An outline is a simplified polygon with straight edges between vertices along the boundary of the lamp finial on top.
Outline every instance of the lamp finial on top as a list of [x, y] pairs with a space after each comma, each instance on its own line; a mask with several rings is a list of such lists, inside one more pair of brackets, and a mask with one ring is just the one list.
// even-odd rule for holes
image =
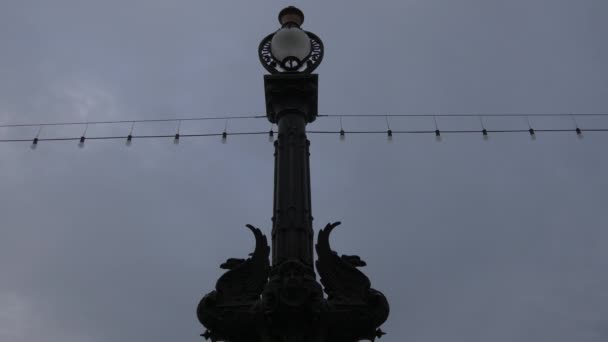
[[278, 18], [279, 22], [282, 26], [289, 24], [294, 24], [298, 26], [302, 25], [304, 21], [304, 16], [303, 12], [299, 9], [293, 6], [288, 6], [279, 12]]

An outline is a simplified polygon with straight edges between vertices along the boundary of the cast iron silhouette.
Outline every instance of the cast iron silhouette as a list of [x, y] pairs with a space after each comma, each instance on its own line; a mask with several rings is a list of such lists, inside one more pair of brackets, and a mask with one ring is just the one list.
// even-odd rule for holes
[[[339, 222], [329, 224], [319, 231], [317, 244], [313, 246], [313, 237], [310, 188], [309, 145], [305, 129], [307, 124], [314, 121], [317, 115], [317, 95], [318, 75], [309, 73], [322, 61], [323, 44], [317, 36], [306, 31], [298, 32], [304, 18], [302, 12], [294, 7], [287, 7], [278, 15], [283, 28], [265, 38], [260, 45], [259, 53], [263, 66], [273, 74], [264, 76], [267, 116], [270, 122], [278, 125], [278, 136], [275, 144], [274, 200], [272, 238], [272, 267], [269, 260], [271, 248], [260, 229], [247, 225], [255, 237], [256, 247], [248, 259], [229, 258], [220, 268], [229, 270], [217, 281], [215, 290], [203, 297], [197, 308], [198, 319], [208, 329], [202, 336], [213, 341], [250, 342], [352, 342], [362, 340], [374, 340], [384, 334], [378, 327], [388, 319], [389, 305], [384, 295], [371, 287], [370, 281], [358, 268], [367, 265], [359, 256], [339, 255], [330, 248], [329, 236]], [[280, 33], [288, 38], [275, 44], [301, 44], [301, 36], [311, 39], [309, 51], [297, 46], [281, 46], [287, 51], [297, 51], [281, 60], [272, 55], [273, 36], [284, 29], [289, 31]], [[322, 284], [316, 281], [315, 264]], [[313, 248], [317, 253], [317, 261], [313, 264]]]

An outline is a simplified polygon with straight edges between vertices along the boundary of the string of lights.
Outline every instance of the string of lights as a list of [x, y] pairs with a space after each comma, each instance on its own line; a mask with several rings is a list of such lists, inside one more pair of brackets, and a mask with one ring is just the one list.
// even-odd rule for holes
[[[405, 130], [369, 131], [321, 130], [317, 130], [307, 131], [308, 134], [337, 134], [342, 139], [349, 134], [361, 135], [376, 134], [385, 134], [390, 140], [394, 135], [405, 134], [427, 134], [434, 135], [439, 138], [443, 135], [450, 134], [481, 134], [485, 139], [491, 134], [513, 134], [526, 133], [535, 138], [537, 132], [548, 133], [555, 133], [572, 132], [579, 136], [586, 132], [608, 132], [608, 128], [544, 129], [531, 129], [490, 130], [486, 129], [480, 130]], [[221, 137], [224, 141], [230, 136], [259, 135], [267, 135], [272, 142], [275, 136], [278, 132], [274, 130], [269, 131], [235, 132], [209, 133], [183, 134], [176, 133], [175, 135], [162, 134], [154, 135], [132, 135], [122, 136], [118, 135], [108, 136], [85, 136], [37, 138], [30, 139], [24, 138], [0, 139], [0, 143], [7, 142], [31, 142], [34, 146], [42, 142], [71, 141], [79, 141], [79, 145], [84, 145], [85, 141], [92, 140], [125, 140], [129, 145], [133, 140], [146, 139], [173, 139], [175, 143], [184, 138], [207, 137]]]
[[[322, 118], [338, 118], [340, 130], [311, 130], [306, 132], [310, 134], [338, 134], [342, 140], [348, 134], [385, 134], [389, 139], [398, 134], [433, 134], [438, 138], [446, 134], [481, 134], [485, 139], [491, 134], [512, 134], [527, 133], [534, 138], [537, 132], [547, 133], [574, 132], [579, 136], [586, 132], [608, 132], [608, 128], [588, 127], [581, 127], [577, 118], [588, 117], [608, 117], [608, 113], [568, 114], [533, 113], [527, 114], [518, 113], [508, 114], [478, 114], [465, 113], [461, 114], [398, 114], [376, 115], [318, 115]], [[41, 142], [64, 141], [78, 141], [82, 145], [87, 140], [116, 140], [125, 139], [129, 144], [135, 139], [161, 139], [172, 138], [176, 143], [181, 138], [208, 137], [221, 137], [225, 140], [228, 136], [251, 135], [268, 135], [272, 141], [276, 132], [272, 128], [268, 131], [228, 132], [228, 121], [234, 120], [257, 119], [266, 118], [265, 114], [245, 116], [202, 117], [131, 120], [117, 120], [73, 122], [11, 124], [0, 124], [0, 128], [38, 127], [38, 132], [34, 137], [0, 138], [0, 142], [31, 142], [34, 146]], [[202, 133], [180, 134], [181, 122], [198, 121], [205, 121], [208, 120], [225, 120], [223, 132], [213, 133]], [[434, 125], [434, 129], [412, 129], [408, 130], [392, 129], [388, 117], [429, 117]], [[355, 119], [360, 118], [378, 118], [386, 121], [386, 130], [345, 130], [343, 126], [343, 118]], [[475, 117], [479, 119], [478, 129], [441, 129], [438, 123], [437, 117], [450, 117], [454, 118]], [[483, 118], [491, 117], [522, 117], [526, 119], [527, 128], [512, 129], [488, 128]], [[128, 135], [104, 135], [86, 136], [89, 126], [103, 124], [132, 124]], [[175, 134], [133, 134], [136, 124], [159, 123], [177, 123], [177, 129]], [[572, 128], [542, 128], [534, 127], [530, 122], [530, 117], [570, 117], [572, 121]], [[42, 128], [48, 126], [73, 126], [75, 125], [84, 126], [84, 132], [78, 136], [40, 137]]]

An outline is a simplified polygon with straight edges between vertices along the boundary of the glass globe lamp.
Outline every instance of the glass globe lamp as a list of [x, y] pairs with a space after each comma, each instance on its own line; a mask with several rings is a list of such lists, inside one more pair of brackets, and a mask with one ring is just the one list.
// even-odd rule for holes
[[271, 41], [271, 52], [274, 58], [287, 70], [295, 70], [301, 65], [303, 60], [311, 53], [311, 42], [309, 37], [303, 30], [296, 26], [286, 26], [277, 31], [274, 35]]
[[302, 30], [301, 26], [304, 21], [304, 15], [302, 11], [292, 6], [289, 6], [281, 11], [278, 18], [281, 25], [280, 29], [264, 38], [260, 44], [259, 51], [260, 60], [265, 68], [272, 73], [292, 73], [296, 72], [303, 73], [309, 73], [316, 68], [321, 61], [323, 53], [323, 46], [321, 40], [315, 35], [310, 32]]

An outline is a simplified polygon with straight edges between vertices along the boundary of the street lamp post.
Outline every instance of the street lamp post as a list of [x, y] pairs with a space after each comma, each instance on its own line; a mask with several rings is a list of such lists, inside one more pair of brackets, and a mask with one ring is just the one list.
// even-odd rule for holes
[[[313, 236], [310, 185], [309, 142], [306, 136], [306, 125], [314, 121], [317, 115], [317, 95], [318, 75], [312, 73], [323, 59], [323, 43], [317, 36], [300, 28], [305, 16], [296, 7], [286, 7], [279, 14], [280, 29], [264, 38], [259, 47], [260, 61], [270, 74], [264, 76], [267, 116], [269, 121], [278, 126], [278, 136], [275, 142], [274, 202], [272, 236], [272, 264], [269, 260], [270, 248], [260, 229], [246, 225], [255, 234], [256, 248], [248, 259], [229, 259], [219, 267], [229, 270], [217, 281], [215, 290], [203, 297], [198, 306], [197, 313], [199, 320], [207, 329], [203, 336], [214, 341], [247, 342], [352, 342], [362, 340], [373, 340], [384, 333], [378, 328], [388, 317], [389, 305], [383, 294], [371, 288], [370, 280], [357, 268], [366, 265], [358, 256], [339, 255], [330, 248], [329, 235], [339, 222], [329, 224], [319, 231], [317, 244], [313, 246]], [[315, 264], [322, 284], [316, 281]], [[313, 249], [317, 251], [317, 262], [313, 263], [314, 256]]]

